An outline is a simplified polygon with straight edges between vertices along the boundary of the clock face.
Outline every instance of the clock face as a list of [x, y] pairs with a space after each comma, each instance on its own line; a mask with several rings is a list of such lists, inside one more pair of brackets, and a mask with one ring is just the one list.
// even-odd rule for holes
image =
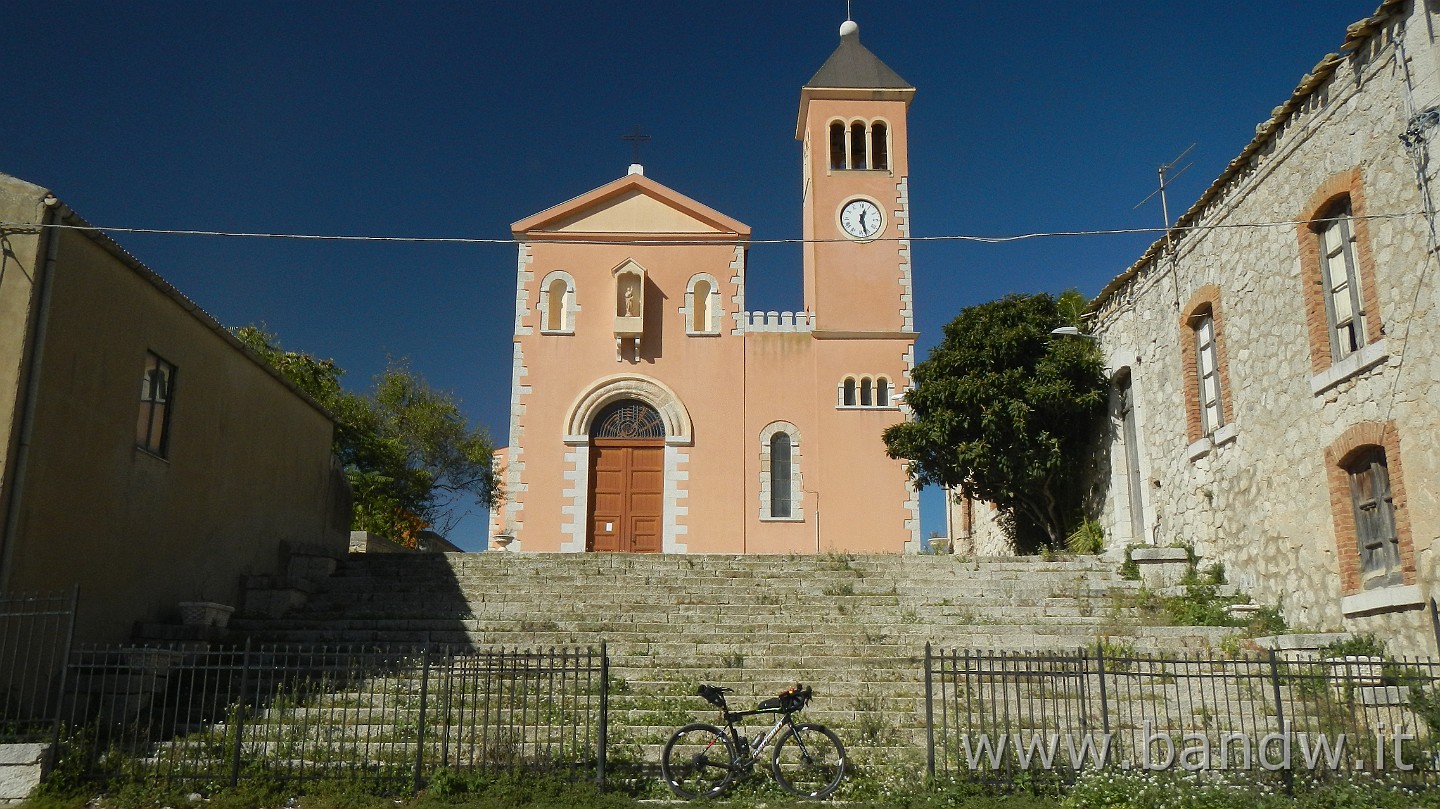
[[870, 239], [878, 236], [884, 225], [881, 212], [876, 204], [866, 199], [857, 199], [846, 203], [840, 211], [840, 225], [845, 234], [856, 239]]

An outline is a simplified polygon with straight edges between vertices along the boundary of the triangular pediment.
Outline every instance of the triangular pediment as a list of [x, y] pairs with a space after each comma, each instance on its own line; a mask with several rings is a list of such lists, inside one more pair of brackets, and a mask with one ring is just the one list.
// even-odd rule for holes
[[731, 239], [749, 237], [750, 227], [641, 175], [632, 174], [513, 224], [512, 231], [516, 236], [541, 234], [554, 238], [599, 238], [611, 235], [630, 236], [641, 234], [659, 238]]

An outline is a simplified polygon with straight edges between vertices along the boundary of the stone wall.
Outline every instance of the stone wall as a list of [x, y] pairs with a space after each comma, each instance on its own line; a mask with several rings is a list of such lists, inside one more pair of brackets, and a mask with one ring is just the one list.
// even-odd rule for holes
[[[1103, 520], [1107, 537], [1117, 544], [1190, 542], [1207, 561], [1224, 561], [1231, 579], [1264, 603], [1281, 605], [1292, 627], [1377, 632], [1398, 652], [1436, 652], [1423, 611], [1436, 570], [1434, 547], [1440, 524], [1440, 460], [1435, 441], [1440, 423], [1440, 312], [1435, 256], [1428, 252], [1427, 201], [1417, 182], [1416, 164], [1399, 138], [1416, 116], [1440, 102], [1433, 20], [1403, 3], [1398, 14], [1372, 23], [1347, 55], [1324, 60], [1273, 118], [1258, 128], [1257, 140], [1180, 222], [1172, 254], [1159, 245], [1097, 298], [1094, 333], [1116, 378], [1131, 378], [1138, 445], [1138, 469], [1129, 470], [1121, 430], [1110, 453], [1111, 473]], [[1385, 434], [1405, 571], [1403, 583], [1364, 593], [1354, 592], [1356, 556], [1348, 493], [1332, 499], [1336, 461], [1327, 451], [1356, 429]], [[1332, 360], [1314, 263], [1318, 237], [1306, 220], [1337, 193], [1350, 195], [1368, 345], [1344, 360]], [[1213, 313], [1222, 370], [1224, 427], [1205, 431], [1199, 423], [1192, 314]], [[1131, 526], [1132, 491], [1140, 492], [1140, 537]], [[1440, 127], [1423, 130], [1427, 141], [1440, 137]], [[1428, 141], [1419, 147], [1434, 166]]]

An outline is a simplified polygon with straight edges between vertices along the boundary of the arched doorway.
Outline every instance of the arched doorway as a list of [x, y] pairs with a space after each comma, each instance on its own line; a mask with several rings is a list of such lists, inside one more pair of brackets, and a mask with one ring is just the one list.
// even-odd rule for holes
[[665, 430], [660, 414], [650, 405], [634, 399], [623, 399], [608, 405], [597, 414], [590, 427], [590, 515], [586, 549], [595, 552], [660, 552], [662, 548]]

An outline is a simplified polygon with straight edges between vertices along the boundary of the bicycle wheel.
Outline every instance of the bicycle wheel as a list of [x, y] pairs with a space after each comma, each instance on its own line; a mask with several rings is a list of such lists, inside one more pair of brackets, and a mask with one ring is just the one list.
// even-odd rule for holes
[[772, 769], [777, 782], [787, 792], [798, 797], [820, 799], [828, 797], [838, 788], [846, 767], [845, 751], [838, 737], [825, 726], [814, 724], [798, 724], [787, 730], [776, 743], [772, 761]]
[[685, 726], [674, 733], [665, 746], [661, 763], [662, 775], [669, 788], [679, 797], [688, 799], [717, 797], [727, 788], [733, 777], [734, 748], [722, 729], [711, 725], [698, 723]]

